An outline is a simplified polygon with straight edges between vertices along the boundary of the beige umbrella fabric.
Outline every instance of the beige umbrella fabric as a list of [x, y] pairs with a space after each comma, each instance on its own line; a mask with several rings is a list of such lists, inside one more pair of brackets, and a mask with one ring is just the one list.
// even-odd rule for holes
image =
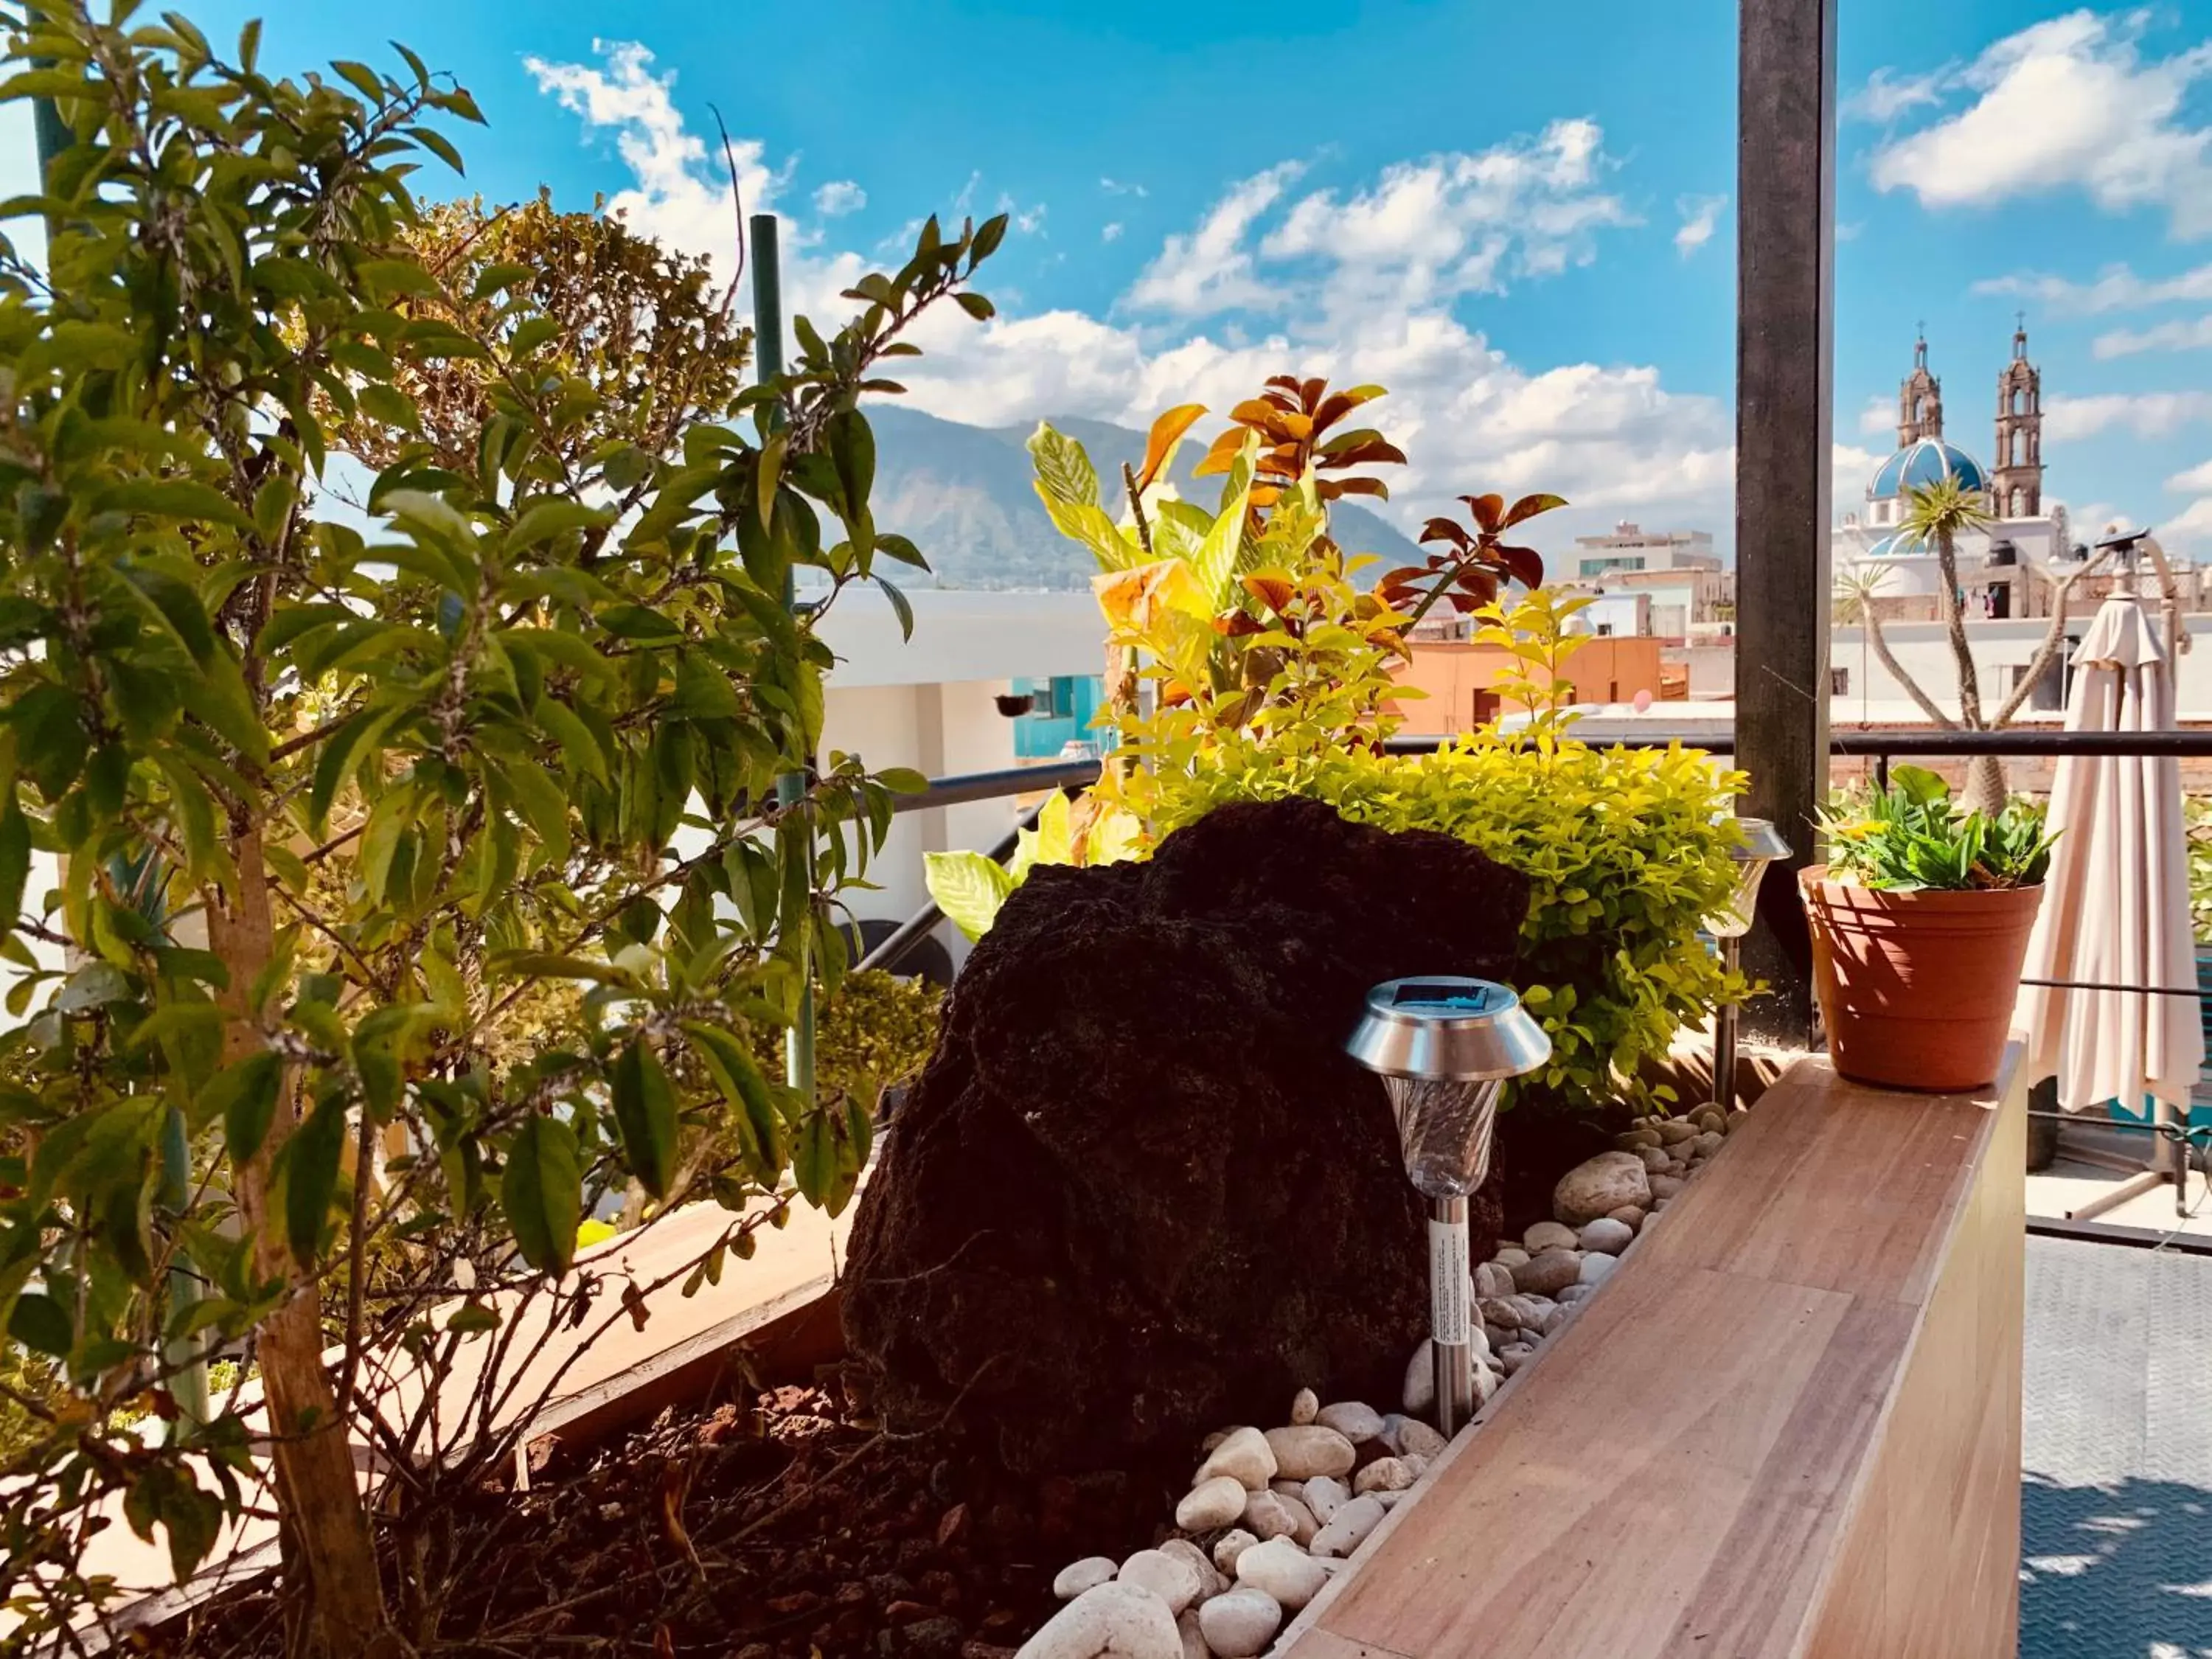
[[[2029, 944], [2024, 976], [2126, 986], [2191, 988], [2196, 986], [2179, 761], [2172, 757], [2075, 756], [2060, 760], [2049, 805], [2048, 825], [2059, 832], [2042, 905]], [[2136, 1115], [2154, 1097], [2161, 1121], [2184, 1121], [2205, 1051], [2197, 1003], [2193, 997], [2022, 987], [2014, 1025], [2029, 1036], [2030, 1079], [2056, 1075], [2060, 1104], [2069, 1112], [2098, 1109], [2115, 1099]], [[2076, 672], [2065, 722], [2068, 732], [2155, 732], [2174, 726], [2174, 684], [2167, 648], [2154, 622], [2133, 596], [2106, 599], [2071, 659]]]

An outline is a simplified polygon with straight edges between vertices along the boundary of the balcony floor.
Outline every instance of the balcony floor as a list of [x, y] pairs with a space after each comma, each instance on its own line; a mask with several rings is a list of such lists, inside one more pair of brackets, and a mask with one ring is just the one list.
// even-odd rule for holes
[[[2027, 1240], [2021, 1659], [2201, 1659], [2212, 1655], [2212, 1256], [2035, 1237]], [[2155, 1196], [2171, 1227], [2172, 1197]]]

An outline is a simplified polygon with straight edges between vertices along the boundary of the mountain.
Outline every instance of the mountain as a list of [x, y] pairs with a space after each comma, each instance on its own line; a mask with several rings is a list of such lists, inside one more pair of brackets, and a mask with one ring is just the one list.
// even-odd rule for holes
[[[1087, 589], [1095, 568], [1086, 550], [1057, 533], [1032, 487], [1028, 427], [988, 428], [945, 420], [908, 407], [876, 405], [869, 412], [878, 449], [872, 504], [878, 524], [909, 536], [929, 560], [937, 587], [976, 590]], [[1054, 416], [1051, 424], [1083, 443], [1103, 481], [1118, 478], [1121, 463], [1141, 464], [1146, 434], [1103, 422]], [[1334, 532], [1346, 546], [1377, 554], [1394, 563], [1417, 562], [1420, 556], [1407, 536], [1370, 510], [1340, 502], [1331, 510]], [[1170, 475], [1181, 495], [1210, 507], [1218, 498], [1219, 480], [1192, 477], [1203, 446], [1183, 445]]]

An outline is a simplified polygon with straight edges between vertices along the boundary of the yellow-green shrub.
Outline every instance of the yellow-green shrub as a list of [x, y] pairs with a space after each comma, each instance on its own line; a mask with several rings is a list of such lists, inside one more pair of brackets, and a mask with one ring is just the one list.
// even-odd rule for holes
[[1695, 750], [1598, 748], [1559, 735], [1516, 739], [1485, 731], [1423, 757], [1342, 750], [1289, 763], [1267, 744], [1232, 741], [1216, 745], [1186, 775], [1163, 778], [1157, 832], [1164, 835], [1225, 801], [1308, 795], [1328, 801], [1347, 818], [1390, 830], [1427, 830], [1454, 835], [1530, 878], [1533, 890], [1523, 933], [1522, 995], [1554, 1042], [1552, 1065], [1536, 1081], [1543, 1093], [1567, 1105], [1605, 1105], [1639, 1096], [1639, 1063], [1665, 1051], [1674, 1033], [1742, 988], [1730, 983], [1697, 930], [1732, 888], [1732, 799], [1739, 781]]

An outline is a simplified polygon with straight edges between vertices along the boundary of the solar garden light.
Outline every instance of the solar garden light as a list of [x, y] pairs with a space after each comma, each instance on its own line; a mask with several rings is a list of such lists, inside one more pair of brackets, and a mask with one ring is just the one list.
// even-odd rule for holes
[[[1735, 866], [1735, 884], [1723, 910], [1708, 918], [1705, 925], [1718, 940], [1723, 969], [1732, 975], [1739, 969], [1741, 940], [1753, 925], [1758, 893], [1770, 865], [1790, 855], [1790, 848], [1771, 822], [1759, 817], [1737, 817], [1740, 843], [1730, 850]], [[1733, 1111], [1736, 1104], [1736, 1050], [1739, 1005], [1731, 1000], [1717, 1008], [1714, 1063], [1714, 1097], [1724, 1111]]]
[[1362, 1020], [1346, 1045], [1352, 1058], [1383, 1078], [1395, 1113], [1408, 1178], [1429, 1203], [1432, 1340], [1438, 1428], [1449, 1437], [1473, 1412], [1468, 1202], [1489, 1174], [1497, 1103], [1505, 1080], [1536, 1070], [1550, 1057], [1551, 1041], [1511, 988], [1498, 983], [1460, 976], [1422, 976], [1387, 981], [1370, 989]]

